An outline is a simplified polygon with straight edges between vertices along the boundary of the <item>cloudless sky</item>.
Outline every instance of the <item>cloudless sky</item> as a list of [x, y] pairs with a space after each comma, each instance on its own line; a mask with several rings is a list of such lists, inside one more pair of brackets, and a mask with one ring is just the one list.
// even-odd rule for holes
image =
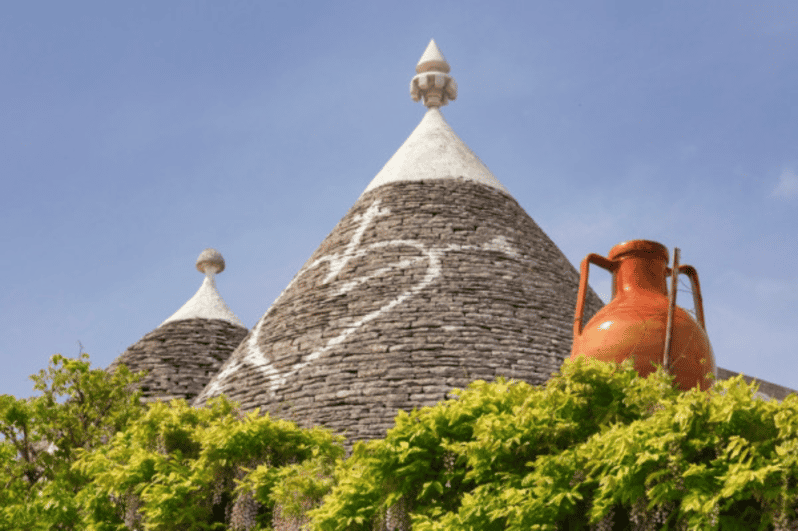
[[[82, 348], [103, 367], [182, 306], [202, 284], [193, 262], [205, 247], [220, 249], [228, 265], [216, 282], [230, 308], [251, 328], [421, 119], [425, 108], [408, 97], [409, 81], [430, 37], [437, 41], [459, 86], [459, 99], [442, 109], [448, 122], [576, 266], [588, 252], [604, 253], [621, 241], [642, 237], [681, 248], [682, 262], [696, 266], [701, 279], [708, 330], [718, 365], [798, 390], [798, 5], [794, 2], [679, 1], [382, 2], [178, 1], [9, 2], [0, 13], [0, 180], [0, 394], [33, 395], [29, 374], [45, 367], [52, 353], [76, 356]], [[590, 282], [605, 301], [609, 301], [610, 275], [594, 269]], [[692, 308], [689, 291], [679, 292], [679, 302]]]

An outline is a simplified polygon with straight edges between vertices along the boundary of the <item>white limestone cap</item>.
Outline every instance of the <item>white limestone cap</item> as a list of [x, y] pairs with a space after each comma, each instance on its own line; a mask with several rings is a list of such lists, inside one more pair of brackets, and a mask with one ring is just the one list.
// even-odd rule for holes
[[169, 322], [193, 318], [216, 319], [224, 320], [236, 325], [244, 327], [244, 325], [240, 320], [228, 307], [217, 290], [215, 283], [215, 274], [222, 272], [226, 266], [221, 253], [214, 249], [210, 248], [201, 252], [196, 263], [197, 269], [205, 274], [205, 278], [199, 289], [192, 298], [187, 301], [180, 309], [162, 323], [161, 326]]
[[457, 135], [445, 120], [438, 108], [431, 107], [425, 114], [421, 122], [365, 189], [363, 193], [392, 182], [456, 178], [474, 181], [496, 188], [510, 194], [507, 190], [465, 143]]

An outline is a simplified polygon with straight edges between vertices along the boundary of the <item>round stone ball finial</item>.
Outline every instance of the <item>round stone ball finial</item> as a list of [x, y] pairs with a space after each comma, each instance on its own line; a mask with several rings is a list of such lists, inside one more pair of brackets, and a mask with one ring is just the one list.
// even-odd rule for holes
[[415, 101], [424, 100], [424, 105], [430, 108], [446, 105], [451, 100], [455, 100], [457, 96], [457, 85], [454, 79], [449, 74], [451, 68], [432, 38], [416, 67], [417, 74], [413, 77], [410, 87], [411, 98]]
[[196, 262], [196, 266], [197, 270], [208, 275], [209, 273], [216, 274], [221, 273], [225, 268], [225, 262], [220, 252], [212, 248], [207, 248], [201, 252]]

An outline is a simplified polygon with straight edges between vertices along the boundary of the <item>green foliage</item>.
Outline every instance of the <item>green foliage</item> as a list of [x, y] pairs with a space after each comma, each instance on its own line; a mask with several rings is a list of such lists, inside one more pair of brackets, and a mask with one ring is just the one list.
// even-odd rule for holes
[[75, 360], [55, 355], [47, 369], [32, 377], [42, 396], [21, 400], [4, 394], [0, 401], [0, 529], [28, 530], [73, 529], [106, 530], [137, 529], [165, 530], [222, 529], [267, 529], [274, 521], [302, 523], [308, 509], [317, 506], [331, 487], [334, 462], [343, 457], [342, 439], [323, 429], [302, 430], [292, 423], [252, 413], [243, 414], [236, 405], [220, 397], [204, 408], [191, 408], [183, 401], [143, 405], [132, 387], [139, 379], [122, 366], [114, 374], [91, 368], [86, 354]]
[[78, 519], [74, 495], [88, 479], [70, 468], [77, 452], [90, 450], [106, 442], [121, 428], [143, 411], [138, 394], [129, 388], [139, 379], [123, 367], [112, 374], [100, 369], [91, 369], [87, 354], [83, 354], [76, 360], [57, 355], [53, 356], [47, 369], [31, 377], [40, 396], [20, 400], [10, 395], [0, 395], [0, 432], [3, 438], [0, 445], [0, 529], [70, 529]]
[[582, 360], [567, 364], [541, 389], [519, 382], [474, 383], [456, 399], [410, 413], [400, 413], [385, 439], [356, 445], [352, 457], [336, 468], [336, 485], [321, 507], [311, 512], [315, 530], [397, 529], [429, 530], [506, 530], [619, 529], [794, 529], [798, 523], [798, 397], [792, 396], [781, 403], [756, 399], [753, 391], [740, 377], [720, 383], [710, 391], [678, 392], [662, 370], [646, 379], [639, 378], [630, 364], [618, 365]]
[[297, 528], [308, 525], [318, 530], [398, 529], [433, 530], [528, 530], [653, 529], [792, 530], [798, 528], [798, 398], [794, 394], [781, 402], [759, 400], [740, 377], [718, 383], [710, 392], [678, 392], [662, 370], [642, 380], [629, 365], [604, 364], [590, 359], [569, 363], [542, 388], [519, 382], [475, 382], [453, 400], [399, 416], [385, 439], [356, 444], [352, 457], [344, 461], [341, 439], [322, 429], [304, 430], [289, 422], [242, 411], [223, 397], [197, 409], [181, 401], [141, 405], [131, 387], [138, 379], [123, 368], [113, 374], [89, 368], [87, 355], [74, 360], [55, 355], [48, 368], [32, 378], [42, 396], [21, 400], [5, 395], [0, 398], [0, 529], [197, 530]]
[[578, 461], [591, 468], [592, 481], [596, 486], [591, 514], [595, 519], [606, 513], [613, 506], [620, 506], [633, 519], [651, 518], [652, 509], [658, 509], [668, 528], [685, 525], [692, 529], [795, 529], [798, 504], [798, 436], [798, 398], [794, 394], [781, 402], [755, 399], [753, 389], [739, 377], [721, 382], [708, 394], [695, 390], [680, 394], [645, 421], [616, 427], [579, 448]]
[[[341, 439], [322, 429], [302, 430], [291, 422], [258, 415], [257, 411], [245, 414], [224, 398], [213, 399], [205, 408], [192, 408], [183, 401], [151, 404], [146, 414], [131, 423], [105, 446], [82, 456], [74, 467], [81, 473], [94, 479], [79, 493], [78, 500], [84, 511], [83, 529], [101, 531], [116, 529], [181, 530], [233, 529], [270, 528], [276, 503], [289, 515], [299, 515], [298, 507], [309, 510], [328, 490], [334, 462], [344, 456]], [[302, 473], [314, 480], [301, 482]]]

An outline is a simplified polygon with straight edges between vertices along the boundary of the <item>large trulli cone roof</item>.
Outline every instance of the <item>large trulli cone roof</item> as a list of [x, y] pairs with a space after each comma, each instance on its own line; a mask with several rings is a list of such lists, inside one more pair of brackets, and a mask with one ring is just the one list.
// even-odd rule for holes
[[134, 372], [147, 370], [149, 374], [139, 383], [145, 400], [193, 399], [205, 386], [247, 334], [247, 329], [226, 305], [216, 289], [214, 276], [222, 271], [225, 265], [221, 254], [214, 249], [206, 249], [200, 255], [196, 263], [197, 269], [205, 274], [205, 279], [196, 294], [182, 307], [158, 327], [129, 348], [110, 365], [109, 371], [122, 363]]
[[[430, 405], [444, 398], [453, 387], [462, 388], [475, 379], [514, 378], [542, 385], [570, 353], [578, 273], [556, 246], [445, 122], [438, 108], [456, 97], [456, 88], [441, 53], [432, 41], [420, 62], [410, 93], [429, 107], [424, 119], [318, 248], [196, 400], [199, 405], [212, 396], [226, 394], [247, 409], [262, 408], [306, 425], [319, 424], [347, 433], [350, 441], [384, 436], [398, 410]], [[590, 290], [586, 306], [591, 315], [602, 306], [600, 299]]]

